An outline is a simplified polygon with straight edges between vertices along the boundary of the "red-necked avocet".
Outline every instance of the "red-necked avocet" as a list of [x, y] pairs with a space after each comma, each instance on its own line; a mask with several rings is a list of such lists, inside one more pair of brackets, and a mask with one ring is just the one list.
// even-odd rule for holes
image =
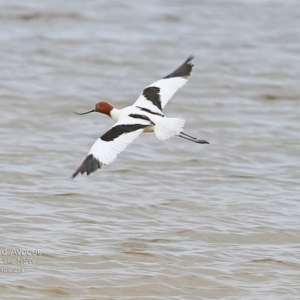
[[154, 132], [157, 138], [163, 140], [171, 138], [173, 136], [178, 136], [193, 142], [203, 144], [209, 144], [208, 142], [197, 138], [187, 134], [182, 131], [186, 120], [179, 118], [171, 118], [165, 117], [162, 110], [167, 103], [178, 89], [182, 87], [187, 81], [192, 71], [193, 64], [191, 62], [194, 56], [189, 56], [187, 60], [174, 71], [170, 74], [146, 87], [133, 105], [120, 109], [115, 108], [110, 104], [106, 102], [98, 102], [93, 110], [83, 113], [75, 113], [79, 115], [87, 114], [93, 112], [97, 112], [105, 114], [112, 118], [115, 124], [93, 144], [87, 156], [83, 162], [74, 173], [72, 178], [75, 178], [79, 173], [88, 175], [105, 165], [110, 164], [117, 156], [122, 151], [143, 132]]

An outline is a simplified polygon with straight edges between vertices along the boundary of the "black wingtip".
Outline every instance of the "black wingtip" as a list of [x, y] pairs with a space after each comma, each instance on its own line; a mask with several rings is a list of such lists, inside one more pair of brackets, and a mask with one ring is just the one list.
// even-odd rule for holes
[[194, 65], [190, 62], [194, 59], [194, 55], [190, 55], [185, 61], [182, 65], [181, 65], [174, 71], [168, 75], [163, 78], [181, 77], [186, 77], [190, 76], [192, 69]]
[[79, 173], [82, 174], [86, 173], [88, 175], [93, 172], [102, 167], [102, 163], [91, 154], [89, 154], [85, 159], [83, 162], [73, 174], [71, 179], [74, 179]]
[[191, 54], [187, 59], [186, 62], [188, 63], [193, 60], [195, 56]]

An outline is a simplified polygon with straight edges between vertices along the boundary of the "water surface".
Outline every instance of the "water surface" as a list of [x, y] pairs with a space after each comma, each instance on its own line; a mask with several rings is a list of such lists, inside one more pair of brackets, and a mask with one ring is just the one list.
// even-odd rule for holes
[[[182, 299], [298, 299], [300, 291], [299, 171], [300, 157], [299, 20], [300, 12], [296, 1], [152, 1], [148, 2], [90, 1], [1, 1], [0, 6], [0, 93], [1, 113], [0, 126], [1, 244], [0, 287], [1, 299]], [[142, 135], [112, 164], [88, 177], [80, 176], [71, 182], [70, 176], [82, 161], [94, 141], [113, 124], [105, 115], [76, 116], [71, 112], [91, 110], [96, 102], [104, 99], [119, 108], [132, 104], [144, 87], [174, 70], [191, 54], [195, 55], [193, 72], [188, 84], [177, 93], [165, 109], [166, 115], [186, 118], [186, 132], [209, 141], [211, 145], [197, 145], [175, 137], [167, 141], [161, 141], [151, 134]], [[27, 251], [24, 255], [11, 254], [12, 249]], [[24, 264], [24, 258], [34, 258], [33, 263]], [[31, 255], [37, 248], [42, 255]]]

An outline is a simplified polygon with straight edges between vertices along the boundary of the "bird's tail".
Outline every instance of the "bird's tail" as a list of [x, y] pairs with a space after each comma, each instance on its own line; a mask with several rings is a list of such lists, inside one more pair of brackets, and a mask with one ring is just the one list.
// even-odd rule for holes
[[160, 122], [156, 123], [155, 128], [154, 126], [154, 131], [158, 139], [159, 139], [163, 140], [168, 139], [175, 135], [179, 135], [179, 134], [183, 129], [185, 122], [186, 121], [182, 118], [169, 118], [165, 117], [160, 119]]

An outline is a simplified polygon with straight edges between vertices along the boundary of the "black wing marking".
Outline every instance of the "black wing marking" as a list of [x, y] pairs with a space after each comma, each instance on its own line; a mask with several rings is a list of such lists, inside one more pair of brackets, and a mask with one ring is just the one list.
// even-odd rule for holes
[[106, 141], [112, 141], [114, 140], [123, 134], [129, 133], [146, 127], [150, 125], [149, 124], [145, 125], [146, 124], [122, 124], [114, 126], [103, 135], [100, 138], [101, 140]]
[[160, 97], [159, 91], [160, 93], [160, 89], [159, 87], [151, 86], [146, 88], [143, 91], [143, 96], [148, 100], [152, 102], [154, 106], [155, 106], [161, 111], [162, 109]]

